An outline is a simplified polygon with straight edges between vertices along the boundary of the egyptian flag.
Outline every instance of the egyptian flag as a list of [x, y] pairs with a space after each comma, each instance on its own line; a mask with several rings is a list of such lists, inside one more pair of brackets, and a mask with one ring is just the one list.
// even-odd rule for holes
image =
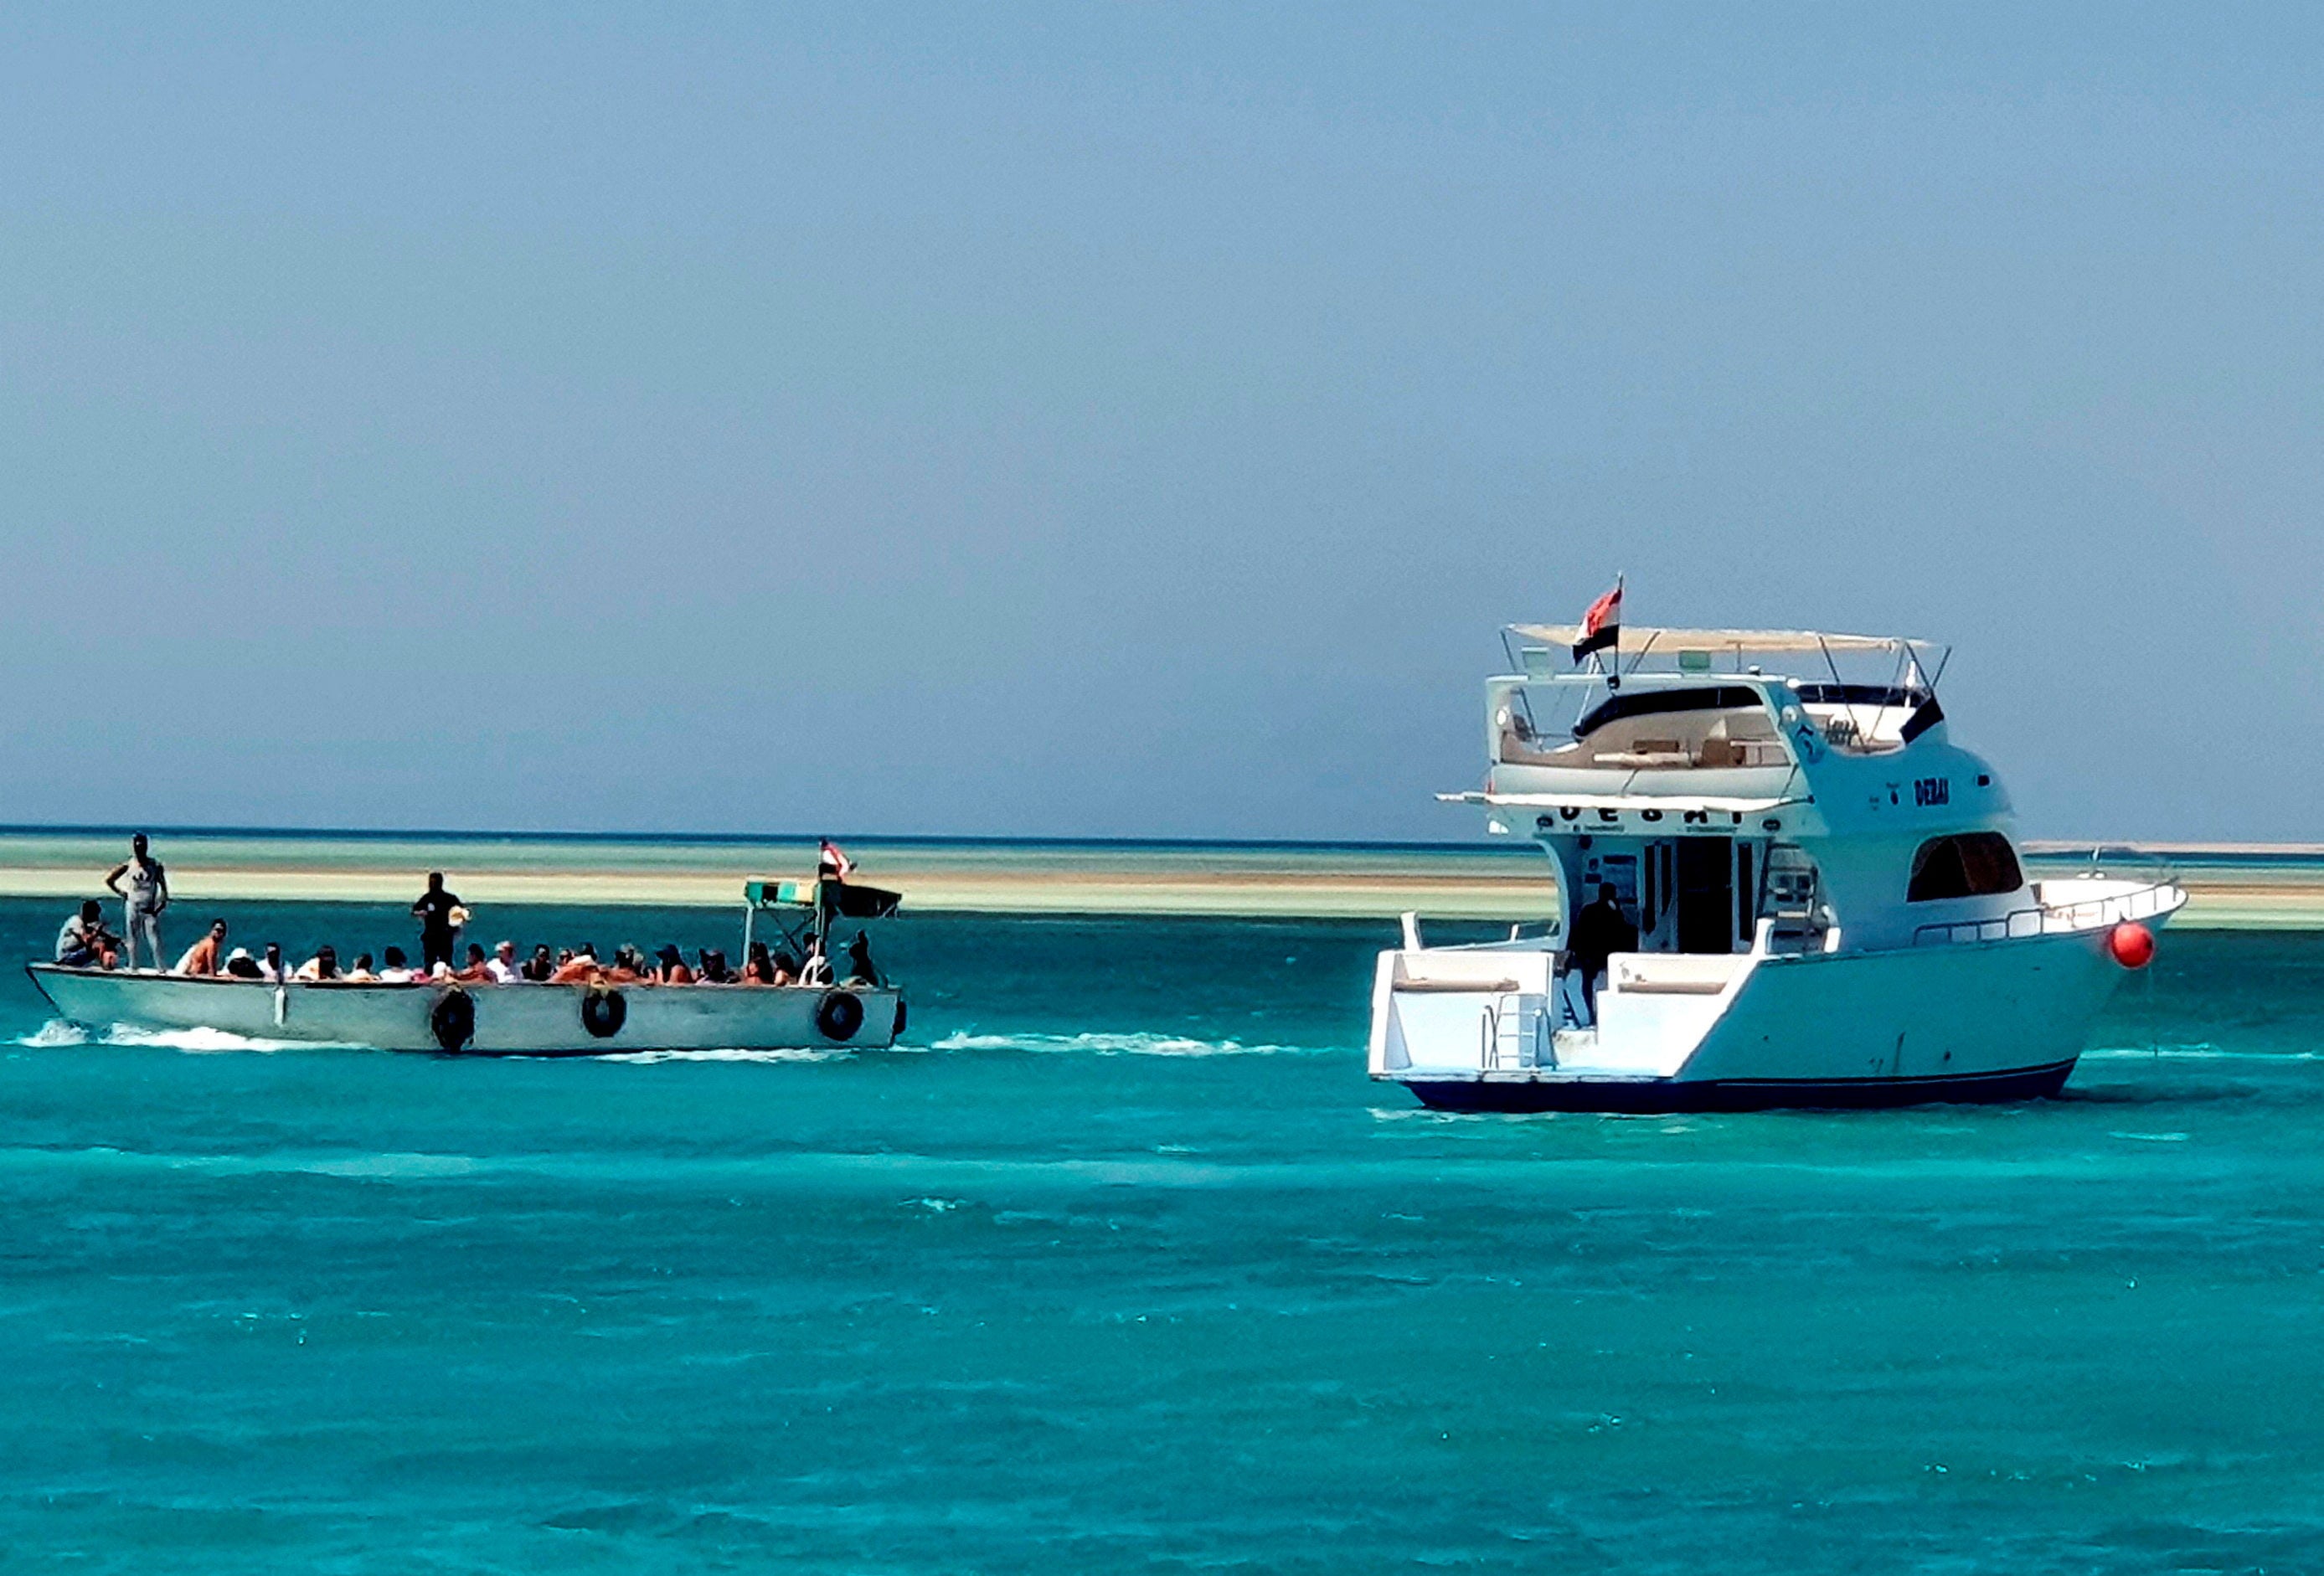
[[852, 861], [834, 843], [827, 839], [822, 839], [819, 847], [819, 875], [832, 879], [844, 880], [853, 873], [854, 868]]
[[1618, 576], [1616, 585], [1593, 602], [1585, 614], [1578, 631], [1578, 638], [1572, 649], [1573, 659], [1577, 662], [1592, 653], [1618, 644], [1623, 584]]

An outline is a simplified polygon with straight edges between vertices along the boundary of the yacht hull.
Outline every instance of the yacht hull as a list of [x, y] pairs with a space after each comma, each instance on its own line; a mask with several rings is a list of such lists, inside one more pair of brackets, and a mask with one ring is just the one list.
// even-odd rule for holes
[[[1660, 1112], [1777, 1108], [1855, 1108], [2028, 1100], [2058, 1094], [2072, 1074], [2092, 1024], [2127, 972], [2110, 956], [2105, 928], [2015, 939], [1810, 956], [1617, 957], [1609, 987], [1599, 991], [1597, 1030], [1545, 1029], [1550, 995], [1462, 991], [1431, 954], [1386, 954], [1376, 994], [1373, 1076], [1406, 1084], [1425, 1105], [1446, 1111]], [[1524, 974], [1516, 958], [1484, 972]]]
[[1560, 1111], [1655, 1114], [1782, 1109], [1874, 1109], [1938, 1103], [2000, 1103], [2052, 1097], [2061, 1092], [2077, 1064], [2071, 1059], [2049, 1065], [1953, 1076], [1813, 1079], [1588, 1079], [1414, 1083], [1407, 1085], [1425, 1106], [1447, 1111], [1525, 1113]]
[[[855, 988], [625, 985], [613, 990], [620, 1006], [586, 1007], [593, 992], [588, 985], [526, 984], [460, 986], [473, 1009], [473, 1031], [456, 1042], [460, 1054], [558, 1055], [617, 1054], [650, 1050], [876, 1048], [891, 1045], [904, 1020], [901, 998], [894, 990]], [[255, 1040], [355, 1046], [387, 1050], [440, 1053], [456, 1048], [444, 1043], [438, 1008], [452, 990], [444, 984], [289, 983], [71, 969], [35, 963], [27, 972], [65, 1020], [93, 1029], [216, 1030]]]

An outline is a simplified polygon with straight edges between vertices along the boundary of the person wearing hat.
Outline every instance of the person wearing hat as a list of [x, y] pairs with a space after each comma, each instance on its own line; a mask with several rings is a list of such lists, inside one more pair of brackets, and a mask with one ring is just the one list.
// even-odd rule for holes
[[223, 972], [229, 977], [244, 980], [261, 980], [263, 976], [260, 967], [247, 948], [236, 946], [228, 955]]

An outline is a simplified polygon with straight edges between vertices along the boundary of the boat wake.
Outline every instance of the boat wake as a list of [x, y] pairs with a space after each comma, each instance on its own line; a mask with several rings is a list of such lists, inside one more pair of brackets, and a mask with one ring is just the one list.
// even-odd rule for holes
[[61, 1020], [51, 1020], [32, 1033], [16, 1037], [14, 1044], [31, 1048], [53, 1048], [96, 1045], [166, 1048], [192, 1053], [364, 1048], [348, 1045], [326, 1042], [258, 1038], [215, 1028], [157, 1029], [117, 1023], [99, 1031]]
[[1196, 1057], [1225, 1055], [1314, 1054], [1314, 1048], [1262, 1043], [1248, 1044], [1231, 1039], [1213, 1040], [1142, 1032], [1117, 1033], [1096, 1032], [1065, 1035], [1035, 1033], [988, 1034], [957, 1032], [932, 1043], [936, 1051], [1009, 1050], [1038, 1054], [1074, 1053]]
[[653, 1049], [599, 1055], [589, 1059], [605, 1062], [645, 1064], [667, 1062], [821, 1063], [859, 1054], [853, 1047], [840, 1046], [825, 1047], [686, 1049]]

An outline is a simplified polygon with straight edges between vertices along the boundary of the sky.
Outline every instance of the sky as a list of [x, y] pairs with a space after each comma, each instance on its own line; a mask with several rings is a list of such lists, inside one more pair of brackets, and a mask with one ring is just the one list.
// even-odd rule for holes
[[1433, 801], [1482, 773], [1481, 688], [1508, 621], [1569, 621], [1621, 570], [1630, 622], [1824, 627], [1952, 641], [1943, 695], [1956, 739], [1997, 761], [2030, 836], [2318, 840], [2323, 756], [2324, 14], [2309, 6], [267, 6], [214, 8], [13, 6], [0, 13], [0, 822], [1145, 837], [1471, 838], [1478, 812]]

